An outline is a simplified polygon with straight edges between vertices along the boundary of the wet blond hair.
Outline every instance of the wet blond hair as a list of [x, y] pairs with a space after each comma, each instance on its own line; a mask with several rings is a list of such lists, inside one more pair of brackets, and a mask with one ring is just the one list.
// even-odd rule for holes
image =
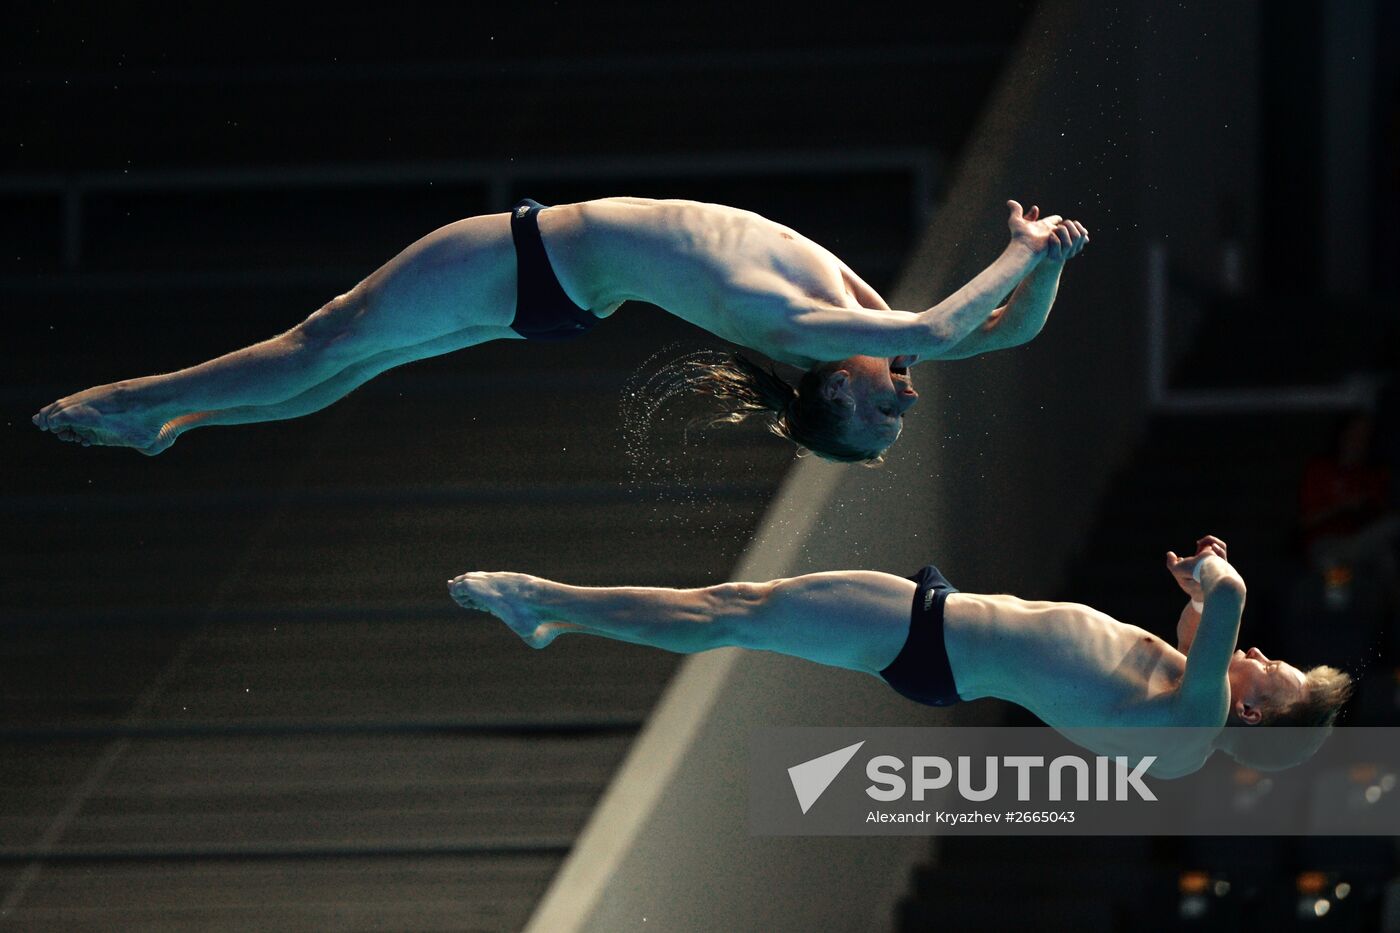
[[1231, 754], [1238, 762], [1260, 770], [1277, 770], [1298, 764], [1312, 756], [1327, 738], [1341, 709], [1354, 692], [1354, 683], [1349, 674], [1323, 664], [1305, 672], [1305, 688], [1303, 698], [1281, 710], [1266, 714], [1256, 726], [1233, 726]]

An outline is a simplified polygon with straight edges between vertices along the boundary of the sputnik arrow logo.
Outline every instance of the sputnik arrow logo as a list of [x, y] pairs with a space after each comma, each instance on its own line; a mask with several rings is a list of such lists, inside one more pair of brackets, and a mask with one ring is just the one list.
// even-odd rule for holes
[[865, 740], [788, 768], [788, 773], [803, 814], [815, 803], [864, 744]]

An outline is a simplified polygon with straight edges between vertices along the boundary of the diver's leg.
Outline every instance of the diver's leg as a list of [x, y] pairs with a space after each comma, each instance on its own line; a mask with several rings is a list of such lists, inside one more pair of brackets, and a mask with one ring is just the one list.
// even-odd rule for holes
[[731, 584], [695, 589], [636, 587], [575, 587], [524, 574], [471, 572], [449, 581], [450, 594], [461, 606], [490, 612], [503, 620], [531, 646], [542, 648], [563, 632], [583, 632], [684, 653], [694, 652], [731, 644], [729, 622], [741, 615], [759, 588], [755, 585]]
[[146, 453], [155, 453], [168, 447], [182, 433], [196, 427], [243, 424], [296, 418], [325, 408], [384, 371], [409, 362], [454, 351], [495, 338], [495, 330], [490, 328], [469, 328], [427, 344], [380, 353], [351, 366], [291, 399], [271, 405], [234, 407], [225, 409], [189, 413], [166, 422], [158, 433], [157, 449]]
[[561, 633], [580, 632], [687, 653], [725, 646], [775, 651], [824, 664], [875, 673], [888, 665], [900, 651], [907, 636], [914, 584], [900, 577], [866, 570], [812, 574], [764, 583], [727, 583], [696, 589], [633, 587], [575, 587], [517, 573], [466, 573], [449, 582], [449, 592], [460, 605], [495, 613], [529, 644], [542, 648]]
[[511, 334], [508, 327], [514, 314], [515, 267], [508, 215], [489, 215], [450, 224], [417, 241], [346, 294], [336, 298], [285, 334], [186, 369], [100, 386], [57, 401], [33, 416], [36, 425], [68, 441], [134, 447], [153, 454], [164, 449], [179, 431], [161, 433], [169, 423], [184, 419], [219, 424], [215, 413], [240, 409], [232, 418], [255, 421], [260, 410], [271, 419], [298, 406], [278, 407], [308, 393], [315, 393], [322, 407], [360, 383], [341, 375], [389, 353], [400, 363], [464, 346], [442, 338], [471, 333], [473, 342]]

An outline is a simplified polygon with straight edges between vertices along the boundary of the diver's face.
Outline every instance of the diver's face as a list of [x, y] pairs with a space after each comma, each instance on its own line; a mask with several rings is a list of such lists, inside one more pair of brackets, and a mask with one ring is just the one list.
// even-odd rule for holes
[[[1241, 702], [1250, 710], [1257, 710], [1261, 716], [1271, 712], [1285, 709], [1302, 699], [1306, 692], [1306, 677], [1299, 669], [1283, 661], [1271, 659], [1255, 646], [1246, 651], [1237, 650], [1231, 660], [1228, 671], [1232, 707], [1237, 713]], [[1251, 719], [1247, 712], [1240, 716], [1247, 722]]]
[[894, 443], [901, 431], [904, 413], [918, 401], [918, 394], [912, 383], [907, 369], [918, 359], [912, 356], [880, 357], [856, 356], [844, 360], [839, 370], [828, 378], [828, 387], [846, 399], [851, 408], [845, 435], [846, 441], [855, 447], [882, 451]]

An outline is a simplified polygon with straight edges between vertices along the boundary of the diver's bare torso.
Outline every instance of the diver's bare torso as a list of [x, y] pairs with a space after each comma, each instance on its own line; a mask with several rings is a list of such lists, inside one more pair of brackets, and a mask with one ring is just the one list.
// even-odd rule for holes
[[945, 607], [945, 641], [959, 695], [966, 700], [991, 696], [1021, 705], [1071, 739], [1104, 755], [1157, 755], [1156, 773], [1184, 773], [1198, 767], [1210, 753], [1209, 728], [1200, 732], [1199, 744], [1179, 745], [1167, 751], [1152, 742], [1152, 731], [1160, 727], [1224, 727], [1224, 722], [1199, 722], [1178, 698], [1187, 656], [1156, 636], [1136, 626], [1122, 623], [1088, 606], [1074, 603], [1026, 601], [1010, 595], [950, 594]]
[[754, 213], [726, 206], [692, 201], [609, 198], [548, 208], [539, 217], [541, 234], [562, 287], [576, 303], [603, 318], [628, 299], [649, 302], [725, 340], [757, 350], [774, 359], [804, 368], [820, 361], [791, 353], [787, 333], [794, 327], [792, 309], [813, 301], [845, 308], [888, 308], [881, 297], [829, 251], [794, 231]]

